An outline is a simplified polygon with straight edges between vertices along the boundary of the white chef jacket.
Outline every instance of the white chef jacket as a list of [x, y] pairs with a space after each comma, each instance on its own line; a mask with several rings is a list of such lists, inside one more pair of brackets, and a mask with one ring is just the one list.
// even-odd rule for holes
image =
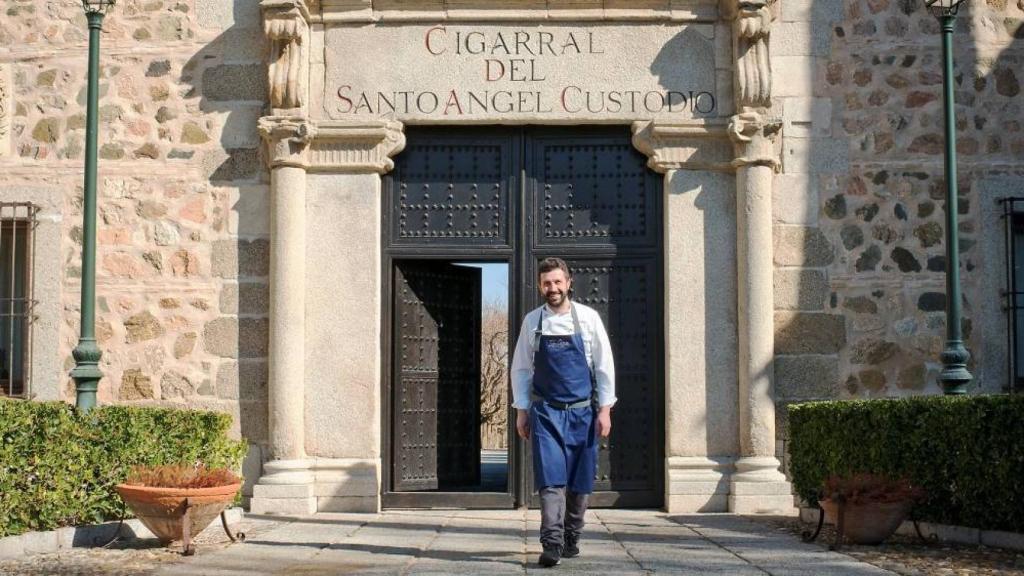
[[[538, 324], [539, 317], [543, 314], [542, 331], [543, 335], [570, 335], [575, 332], [571, 312], [556, 314], [546, 304], [527, 314], [523, 321], [513, 358], [511, 369], [511, 378], [513, 397], [513, 407], [519, 409], [529, 409], [534, 371], [534, 332]], [[573, 303], [579, 319], [587, 362], [595, 372], [598, 404], [603, 407], [613, 405], [617, 400], [615, 393], [615, 370], [611, 347], [607, 333], [598, 312], [587, 306], [577, 303]]]

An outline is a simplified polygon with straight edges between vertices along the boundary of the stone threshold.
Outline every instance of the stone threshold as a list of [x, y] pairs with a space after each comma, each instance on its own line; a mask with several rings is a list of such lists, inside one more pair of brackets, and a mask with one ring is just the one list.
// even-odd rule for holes
[[[1024, 551], [1024, 534], [1020, 533], [992, 530], [985, 530], [974, 528], [925, 522], [918, 522], [921, 532], [928, 539], [934, 538], [941, 542], [968, 545], [978, 545], [1015, 550]], [[818, 518], [816, 509], [808, 507], [800, 507], [800, 520], [813, 526], [817, 524]], [[917, 533], [912, 521], [905, 521], [897, 531], [897, 534], [916, 537]]]
[[[14, 560], [39, 554], [55, 553], [66, 549], [96, 547], [95, 541], [103, 542], [112, 537], [114, 528], [118, 525], [116, 521], [101, 524], [67, 527], [49, 531], [38, 531], [0, 538], [0, 560]], [[121, 538], [125, 540], [156, 538], [138, 519], [133, 518], [125, 520], [120, 532]], [[226, 510], [226, 515], [229, 526], [237, 524], [243, 517], [243, 508], [233, 507]], [[220, 519], [216, 517], [206, 530], [222, 530]]]

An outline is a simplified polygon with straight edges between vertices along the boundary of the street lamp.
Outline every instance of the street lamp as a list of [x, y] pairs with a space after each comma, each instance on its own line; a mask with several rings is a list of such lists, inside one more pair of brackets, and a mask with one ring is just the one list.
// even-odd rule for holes
[[82, 272], [81, 277], [80, 336], [78, 344], [72, 352], [77, 364], [70, 374], [76, 383], [76, 406], [86, 412], [96, 405], [96, 393], [102, 374], [98, 366], [101, 354], [95, 339], [96, 190], [98, 114], [99, 39], [104, 16], [113, 6], [116, 0], [81, 0], [88, 23], [89, 31], [89, 49], [84, 184]]
[[966, 368], [970, 356], [963, 343], [961, 325], [961, 296], [959, 272], [958, 204], [953, 76], [952, 41], [955, 19], [960, 6], [964, 0], [925, 0], [926, 6], [940, 21], [942, 33], [945, 147], [944, 165], [946, 184], [945, 235], [946, 267], [946, 345], [940, 357], [943, 365], [939, 380], [944, 393], [948, 395], [964, 395], [973, 377]]

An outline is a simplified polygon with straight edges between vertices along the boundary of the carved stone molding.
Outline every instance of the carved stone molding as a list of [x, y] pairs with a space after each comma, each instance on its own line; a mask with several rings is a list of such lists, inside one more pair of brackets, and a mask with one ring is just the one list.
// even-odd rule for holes
[[739, 167], [753, 165], [767, 166], [778, 172], [780, 168], [781, 139], [779, 134], [782, 127], [782, 122], [779, 118], [770, 117], [754, 112], [744, 112], [734, 116], [729, 120], [728, 133], [734, 144], [736, 157], [732, 162], [732, 166]]
[[655, 121], [635, 121], [632, 126], [634, 146], [649, 157], [648, 165], [652, 170], [661, 173], [676, 169], [697, 170], [731, 171], [733, 167], [732, 161], [734, 157], [725, 122], [720, 120], [694, 121], [670, 123]]
[[716, 20], [718, 9], [713, 0], [662, 0], [631, 3], [623, 0], [515, 0], [509, 2], [497, 2], [488, 0], [317, 0], [318, 10], [314, 10], [314, 2], [310, 2], [310, 11], [317, 20], [327, 23], [431, 22], [435, 24], [439, 22], [559, 21], [576, 22], [610, 21], [689, 22], [701, 21], [712, 22]]
[[300, 460], [272, 460], [263, 464], [263, 474], [258, 483], [265, 485], [283, 485], [312, 484], [314, 480], [312, 469], [315, 459], [302, 459]]
[[383, 174], [391, 170], [395, 165], [391, 157], [403, 150], [406, 142], [402, 123], [395, 121], [380, 121], [378, 122], [346, 123], [325, 123], [318, 126], [316, 137], [312, 146], [310, 170], [320, 172], [373, 173]]
[[729, 478], [733, 470], [735, 457], [707, 457], [695, 456], [683, 457], [666, 457], [666, 507], [670, 513], [723, 512], [728, 511]]
[[272, 169], [277, 167], [286, 166], [305, 168], [308, 164], [310, 143], [316, 131], [316, 127], [312, 122], [300, 117], [274, 116], [268, 116], [259, 119], [258, 126], [259, 132], [268, 145], [268, 163]]
[[693, 495], [698, 494], [728, 494], [728, 478], [735, 471], [735, 457], [713, 457], [694, 456], [690, 457], [666, 457], [666, 467], [669, 483], [669, 494]]
[[723, 16], [733, 21], [733, 47], [735, 63], [734, 89], [736, 109], [741, 111], [753, 108], [766, 108], [771, 107], [772, 75], [769, 51], [769, 37], [774, 16], [773, 6], [776, 0], [722, 0], [721, 8]]
[[9, 155], [11, 126], [11, 109], [13, 105], [13, 92], [11, 84], [10, 65], [6, 64], [0, 64], [0, 157], [4, 157]]
[[309, 13], [305, 0], [263, 0], [260, 5], [263, 11], [265, 32], [269, 41], [270, 49], [268, 83], [272, 108], [283, 110], [301, 109], [305, 104], [308, 87], [308, 57]]

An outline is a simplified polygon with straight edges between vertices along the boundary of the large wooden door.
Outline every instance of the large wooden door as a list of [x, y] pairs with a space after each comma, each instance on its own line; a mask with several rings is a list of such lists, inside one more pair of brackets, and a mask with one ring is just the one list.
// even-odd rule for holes
[[560, 131], [538, 131], [530, 140], [527, 167], [527, 264], [523, 281], [529, 308], [543, 304], [536, 287], [537, 263], [546, 256], [565, 258], [573, 274], [573, 300], [598, 310], [608, 331], [616, 367], [616, 390], [618, 401], [612, 412], [613, 432], [609, 439], [601, 440], [593, 506], [660, 506], [663, 501], [663, 348], [661, 252], [662, 181], [646, 167], [646, 157], [634, 149], [625, 130], [567, 134]]
[[[385, 181], [385, 270], [401, 268], [392, 283], [394, 329], [386, 341], [392, 369], [406, 362], [400, 317], [425, 303], [404, 301], [412, 261], [448, 260], [508, 261], [513, 297], [509, 304], [511, 332], [517, 334], [523, 314], [542, 303], [536, 288], [537, 263], [547, 255], [566, 258], [575, 275], [575, 300], [598, 310], [607, 326], [616, 360], [618, 404], [613, 412], [613, 438], [602, 442], [594, 506], [660, 506], [663, 501], [663, 370], [662, 183], [659, 177], [646, 168], [646, 158], [632, 147], [628, 128], [509, 128], [449, 129], [409, 127], [406, 151], [396, 157], [396, 167]], [[458, 500], [408, 499], [404, 493], [389, 499], [387, 491], [443, 490], [469, 477], [445, 478], [449, 466], [457, 477], [464, 470], [455, 455], [466, 447], [451, 448], [451, 466], [439, 446], [460, 429], [435, 411], [430, 417], [417, 405], [405, 416], [405, 398], [448, 405], [431, 395], [443, 389], [423, 375], [442, 366], [440, 361], [415, 370], [397, 369], [386, 393], [392, 411], [391, 448], [392, 475], [384, 499], [397, 505], [466, 505], [471, 499], [459, 494]], [[530, 503], [532, 486], [528, 443], [519, 441], [510, 447], [512, 481], [507, 502]], [[469, 367], [473, 360], [466, 353], [458, 361]], [[442, 342], [444, 330], [430, 337]], [[401, 468], [422, 461], [423, 467]], [[412, 431], [416, 441], [402, 439]]]
[[480, 270], [438, 262], [399, 262], [395, 268], [394, 333], [396, 337], [393, 470], [396, 491], [455, 489], [480, 483], [479, 397], [480, 393]]

